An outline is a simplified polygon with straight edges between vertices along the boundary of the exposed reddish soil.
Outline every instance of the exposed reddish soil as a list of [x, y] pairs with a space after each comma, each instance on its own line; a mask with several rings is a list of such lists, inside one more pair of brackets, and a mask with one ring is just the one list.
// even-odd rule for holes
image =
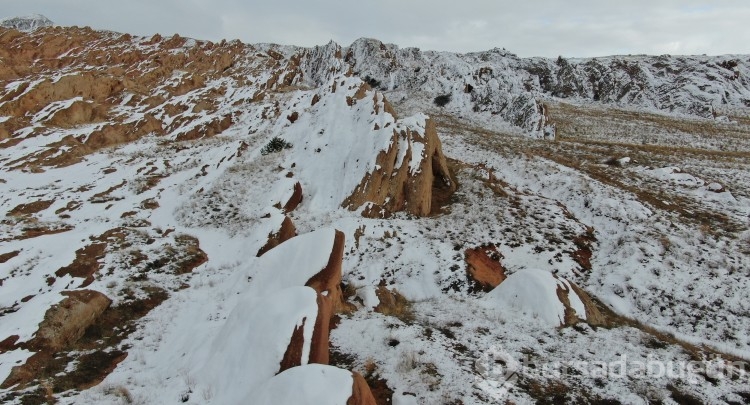
[[593, 255], [592, 250], [592, 245], [595, 240], [592, 234], [586, 234], [581, 236], [576, 237], [573, 241], [578, 249], [570, 253], [571, 258], [585, 270], [590, 271], [592, 270], [591, 259]]
[[18, 205], [8, 212], [8, 216], [31, 215], [49, 208], [56, 200], [42, 200], [39, 201], [28, 203]]
[[66, 232], [75, 229], [71, 226], [65, 225], [57, 227], [48, 227], [44, 225], [39, 225], [37, 226], [27, 226], [22, 229], [23, 233], [13, 238], [13, 240], [22, 240], [35, 238], [40, 236], [56, 234]]
[[21, 251], [13, 251], [8, 253], [2, 254], [0, 254], [0, 264], [5, 263], [10, 260], [19, 255]]
[[94, 280], [94, 274], [99, 271], [101, 265], [100, 261], [104, 258], [107, 242], [95, 242], [76, 251], [76, 257], [71, 264], [57, 270], [55, 274], [58, 278], [67, 275], [84, 279], [81, 287], [89, 286]]

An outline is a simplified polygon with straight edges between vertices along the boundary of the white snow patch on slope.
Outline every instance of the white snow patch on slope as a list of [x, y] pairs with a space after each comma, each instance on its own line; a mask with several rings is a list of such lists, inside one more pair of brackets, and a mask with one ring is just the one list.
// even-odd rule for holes
[[348, 371], [326, 365], [312, 364], [289, 369], [271, 379], [260, 389], [247, 396], [242, 403], [264, 405], [344, 405], [351, 396], [353, 381], [352, 374]]
[[522, 313], [533, 318], [538, 319], [551, 326], [559, 326], [564, 324], [565, 314], [565, 307], [556, 294], [558, 288], [568, 289], [571, 305], [579, 317], [585, 319], [585, 309], [579, 297], [572, 290], [567, 282], [556, 278], [547, 271], [535, 269], [524, 269], [511, 275], [497, 287], [485, 296], [482, 300], [484, 305], [491, 308], [499, 309], [510, 314], [515, 313]]
[[67, 109], [71, 107], [75, 102], [79, 101], [83, 101], [83, 97], [77, 97], [66, 100], [56, 101], [49, 104], [36, 114], [34, 116], [32, 119], [32, 123], [38, 123], [50, 118], [59, 111]]
[[203, 369], [206, 381], [211, 381], [218, 395], [215, 399], [216, 403], [241, 403], [242, 397], [274, 376], [279, 369], [281, 361], [290, 342], [293, 330], [304, 324], [302, 362], [306, 363], [309, 357], [311, 341], [317, 313], [316, 291], [309, 287], [292, 287], [260, 297], [253, 293], [245, 294], [237, 304], [211, 346], [209, 361]]
[[265, 292], [270, 293], [287, 287], [304, 285], [308, 280], [325, 268], [330, 257], [335, 236], [335, 229], [327, 228], [292, 238], [276, 248], [271, 250], [259, 258], [251, 275], [253, 279], [253, 285], [258, 286]]

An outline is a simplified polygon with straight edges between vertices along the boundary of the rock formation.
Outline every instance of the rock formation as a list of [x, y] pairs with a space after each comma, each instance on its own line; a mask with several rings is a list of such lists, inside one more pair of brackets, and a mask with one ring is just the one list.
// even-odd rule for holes
[[277, 232], [269, 234], [267, 243], [259, 250], [256, 256], [259, 257], [275, 247], [297, 235], [296, 229], [291, 219], [287, 216], [285, 216]]
[[[417, 216], [427, 216], [436, 212], [437, 203], [433, 207], [433, 200], [446, 199], [456, 190], [457, 184], [451, 174], [433, 122], [427, 117], [422, 128], [405, 128], [393, 131], [391, 146], [385, 151], [379, 153], [376, 160], [378, 169], [366, 175], [354, 192], [343, 204], [351, 209], [366, 205], [362, 215], [368, 217], [387, 217], [398, 211], [404, 211]], [[406, 148], [405, 155], [399, 162], [399, 152]]]
[[341, 288], [342, 264], [344, 253], [345, 234], [337, 229], [328, 261], [325, 267], [318, 273], [308, 280], [305, 285], [314, 288], [318, 293], [331, 301], [335, 312], [345, 309], [347, 306], [343, 298], [343, 294]]
[[66, 298], [48, 310], [34, 337], [30, 341], [20, 344], [25, 348], [37, 353], [23, 365], [14, 367], [10, 374], [0, 387], [7, 388], [18, 385], [22, 386], [39, 377], [39, 367], [34, 356], [49, 356], [68, 347], [80, 339], [86, 329], [95, 322], [98, 318], [111, 304], [111, 300], [99, 292], [90, 290], [75, 290], [62, 293]]
[[502, 255], [493, 244], [486, 245], [471, 249], [465, 250], [465, 260], [467, 264], [467, 271], [468, 275], [477, 285], [478, 289], [485, 291], [490, 291], [501, 283], [506, 279], [506, 271], [503, 267], [500, 261]]
[[38, 14], [34, 14], [26, 16], [7, 18], [0, 20], [0, 27], [14, 29], [20, 31], [24, 31], [28, 32], [36, 30], [40, 28], [49, 27], [55, 24], [45, 16]]
[[596, 306], [593, 300], [580, 288], [570, 281], [546, 271], [533, 269], [523, 269], [511, 275], [483, 298], [483, 302], [488, 308], [525, 314], [551, 326], [570, 326], [582, 321], [594, 325], [602, 325], [606, 323], [606, 319]]

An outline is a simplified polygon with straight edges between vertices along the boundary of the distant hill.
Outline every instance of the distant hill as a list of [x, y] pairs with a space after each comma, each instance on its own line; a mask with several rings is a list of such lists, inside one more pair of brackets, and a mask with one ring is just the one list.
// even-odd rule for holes
[[54, 25], [53, 21], [42, 15], [38, 14], [30, 14], [32, 15], [13, 17], [7, 18], [0, 20], [0, 26], [7, 28], [12, 28], [20, 31], [29, 32], [37, 29]]

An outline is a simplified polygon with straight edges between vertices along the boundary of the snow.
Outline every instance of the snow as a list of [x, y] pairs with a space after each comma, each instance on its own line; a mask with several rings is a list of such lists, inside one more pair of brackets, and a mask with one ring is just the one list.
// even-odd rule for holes
[[0, 379], [5, 380], [10, 373], [13, 367], [15, 367], [24, 364], [26, 360], [34, 354], [33, 352], [23, 349], [16, 350], [7, 352], [0, 354]]
[[302, 285], [325, 268], [332, 252], [336, 229], [329, 228], [318, 230], [295, 237], [282, 244], [280, 248], [273, 249], [249, 265], [245, 271], [252, 279], [252, 284], [258, 286], [258, 290], [268, 294], [291, 286]]
[[[547, 271], [535, 269], [525, 269], [511, 275], [482, 299], [482, 304], [486, 307], [496, 309], [509, 316], [521, 314], [534, 319], [538, 319], [551, 326], [557, 327], [564, 324], [565, 316], [565, 307], [557, 296], [557, 288], [571, 288], [565, 281], [557, 279]], [[577, 315], [585, 318], [585, 310], [576, 293], [571, 290], [568, 294], [573, 297], [575, 302], [572, 306], [576, 311]]]
[[418, 405], [418, 402], [416, 396], [409, 395], [405, 394], [397, 394], [395, 392], [392, 398], [392, 404], [395, 405]]
[[311, 364], [290, 369], [274, 377], [258, 390], [245, 397], [242, 403], [250, 403], [262, 405], [345, 405], [352, 394], [353, 377], [350, 372], [326, 365]]
[[[190, 120], [162, 138], [152, 136], [88, 155], [81, 163], [37, 173], [10, 169], [10, 162], [42, 154], [68, 135], [83, 140], [102, 123], [68, 128], [47, 128], [45, 119], [77, 99], [43, 105], [31, 124], [12, 135], [22, 142], [0, 149], [0, 212], [33, 201], [56, 200], [41, 213], [3, 220], [0, 253], [21, 252], [0, 266], [0, 340], [15, 333], [28, 342], [48, 308], [62, 300], [61, 291], [78, 288], [82, 280], [66, 276], [47, 284], [47, 277], [73, 261], [76, 251], [107, 231], [122, 228], [126, 240], [107, 248], [91, 289], [105, 293], [117, 305], [145, 294], [143, 287], [162, 287], [170, 297], [137, 322], [136, 329], [119, 347], [129, 354], [99, 387], [55, 396], [60, 403], [122, 403], [105, 387], [127, 387], [136, 403], [258, 403], [308, 400], [312, 403], [345, 403], [351, 393], [351, 372], [308, 363], [275, 376], [292, 330], [304, 322], [303, 360], [307, 358], [317, 305], [307, 281], [327, 265], [337, 228], [346, 238], [342, 281], [357, 294], [348, 301], [356, 307], [330, 334], [333, 347], [353, 360], [350, 369], [363, 373], [373, 366], [394, 392], [393, 403], [486, 403], [492, 399], [480, 388], [488, 382], [475, 367], [477, 359], [501, 345], [506, 359], [522, 359], [530, 353], [539, 361], [613, 361], [622, 353], [633, 359], [687, 360], [684, 347], [668, 342], [650, 345], [656, 335], [634, 327], [590, 328], [583, 322], [572, 328], [559, 328], [565, 313], [556, 289], [567, 289], [571, 307], [584, 319], [584, 303], [570, 288], [572, 281], [616, 312], [680, 340], [746, 358], [750, 356], [747, 290], [750, 196], [747, 161], [721, 148], [748, 151], [741, 119], [712, 136], [637, 124], [623, 132], [594, 122], [589, 133], [559, 142], [536, 141], [546, 124], [539, 106], [563, 102], [552, 94], [561, 70], [552, 59], [520, 59], [502, 50], [462, 55], [405, 49], [361, 39], [345, 49], [334, 43], [308, 50], [289, 46], [265, 45], [238, 47], [230, 73], [155, 107], [140, 103], [141, 94], [128, 93], [114, 110], [129, 123], [151, 113], [168, 123]], [[728, 91], [725, 114], [742, 117], [748, 67], [740, 57], [617, 57], [569, 60], [575, 77], [588, 77], [586, 67], [599, 62], [609, 81], [633, 88], [618, 101], [591, 102], [593, 86], [585, 79], [580, 92], [564, 99], [567, 104], [609, 120], [613, 111], [693, 126], [715, 125], [694, 108], [696, 100], [722, 101], [713, 96]], [[376, 166], [376, 155], [400, 142], [395, 165], [401, 168], [411, 147], [410, 173], [417, 171], [425, 145], [401, 138], [401, 129], [423, 134], [428, 114], [436, 122], [446, 156], [457, 159], [459, 189], [445, 213], [424, 219], [398, 214], [389, 220], [366, 219], [340, 205]], [[645, 391], [666, 398], [670, 381], [597, 380], [582, 374], [562, 380], [575, 392], [637, 403]], [[495, 244], [510, 277], [490, 293], [469, 291], [463, 252], [487, 242]], [[182, 253], [177, 235], [194, 235], [209, 260], [188, 274], [172, 274], [173, 252]], [[188, 142], [173, 142], [176, 136], [225, 114], [233, 117], [233, 125], [220, 135]], [[411, 316], [391, 316], [374, 312], [381, 284], [407, 298]], [[276, 72], [292, 78], [287, 61], [257, 55], [273, 50], [287, 59], [301, 52], [321, 58], [302, 57], [292, 85], [271, 84], [262, 100], [252, 99]], [[257, 258], [256, 254], [287, 215], [301, 234]], [[741, 391], [744, 382], [724, 381], [692, 387], [696, 396], [709, 400]], [[574, 239], [591, 234], [591, 270], [584, 269], [570, 255], [579, 248]], [[0, 379], [33, 353], [16, 349], [0, 355]], [[77, 72], [63, 69], [49, 77], [31, 77], [5, 84], [8, 93]], [[287, 201], [297, 181], [302, 185], [304, 201], [294, 212], [283, 213], [272, 205]], [[386, 92], [370, 90], [356, 100], [362, 81], [344, 74], [348, 70], [380, 80]], [[169, 105], [190, 106], [205, 99], [216, 101], [217, 111], [169, 113]], [[185, 77], [185, 71], [171, 72], [151, 90], [164, 95]], [[293, 144], [291, 149], [264, 156], [259, 151], [275, 135]], [[657, 145], [689, 145], [693, 150], [659, 154], [640, 144], [653, 137]], [[160, 45], [145, 45], [149, 38], [136, 37], [116, 49], [156, 52]], [[664, 100], [652, 96], [681, 76], [698, 84], [672, 89]], [[21, 240], [29, 226], [72, 230]], [[534, 403], [530, 393], [519, 387], [508, 395], [514, 403]], [[729, 70], [715, 65], [737, 59], [740, 80], [728, 80]], [[534, 370], [523, 370], [525, 379], [544, 385], [553, 380]], [[433, 106], [437, 94], [453, 95], [445, 109]], [[617, 65], [629, 63], [640, 80], [634, 82]], [[654, 69], [658, 63], [684, 72], [676, 76]], [[385, 112], [386, 96], [404, 119]], [[616, 167], [600, 164], [613, 156], [625, 156]], [[714, 84], [705, 88], [705, 73], [718, 74]], [[165, 269], [146, 270], [148, 264], [170, 262]], [[159, 208], [142, 208], [145, 200], [157, 201]], [[609, 144], [591, 146], [587, 135]], [[94, 196], [123, 183], [105, 197]], [[204, 42], [191, 41], [177, 53]], [[489, 187], [490, 170], [499, 181]], [[149, 175], [158, 177], [156, 185], [148, 186]], [[695, 220], [708, 217], [709, 227]], [[539, 82], [547, 74], [554, 83]]]
[[[364, 83], [358, 78], [340, 76], [334, 78], [316, 92], [298, 93], [292, 96], [289, 102], [289, 112], [281, 113], [272, 133], [293, 144], [292, 150], [288, 152], [283, 167], [293, 172], [296, 178], [301, 180], [308, 209], [321, 212], [338, 209], [344, 200], [349, 197], [365, 176], [377, 169], [376, 158], [381, 151], [386, 151], [391, 145], [394, 134], [407, 129], [423, 134], [427, 117], [422, 114], [398, 120], [385, 110], [383, 97], [372, 91], [368, 91], [350, 107], [347, 100], [351, 100]], [[409, 164], [412, 173], [418, 168], [423, 154], [424, 145], [414, 141], [412, 159]], [[406, 151], [406, 145], [400, 145], [396, 168], [401, 166]], [[291, 124], [286, 117], [296, 111], [300, 117]], [[310, 107], [312, 98], [316, 95], [320, 97], [320, 101]]]
[[12, 28], [21, 31], [31, 32], [37, 29], [54, 25], [54, 23], [45, 16], [38, 14], [30, 14], [30, 15], [6, 18], [0, 20], [0, 26], [7, 28]]
[[297, 180], [290, 178], [283, 178], [276, 181], [274, 187], [268, 195], [268, 205], [271, 206], [278, 204], [282, 207], [290, 200], [293, 195], [295, 186], [297, 182]]
[[83, 101], [83, 97], [75, 97], [75, 98], [53, 102], [49, 104], [37, 113], [36, 113], [32, 119], [32, 123], [37, 123], [45, 120], [50, 118], [59, 111], [67, 109], [76, 102]]
[[259, 387], [274, 383], [272, 378], [279, 370], [279, 366], [290, 341], [294, 328], [303, 326], [303, 337], [302, 363], [306, 364], [310, 349], [310, 345], [318, 309], [316, 301], [317, 293], [310, 287], [291, 287], [280, 291], [273, 291], [258, 297], [255, 292], [243, 294], [205, 354], [210, 357], [206, 363], [196, 374], [200, 383], [210, 385], [218, 395], [214, 398], [215, 403], [241, 403], [242, 398]]

